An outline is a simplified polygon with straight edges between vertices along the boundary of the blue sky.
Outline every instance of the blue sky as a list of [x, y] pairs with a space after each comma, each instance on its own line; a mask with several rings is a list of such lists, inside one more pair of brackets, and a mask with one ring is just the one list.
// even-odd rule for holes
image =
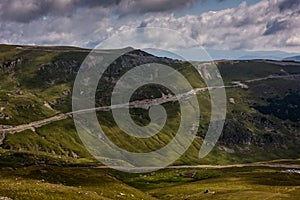
[[[133, 30], [139, 27], [154, 27], [173, 30], [196, 41], [197, 45], [201, 46], [208, 50], [217, 52], [228, 51], [233, 53], [247, 51], [271, 51], [300, 52], [300, 5], [298, 0], [250, 0], [246, 1], [238, 0], [113, 0], [109, 1], [105, 0], [94, 1], [90, 0], [1, 0], [0, 5], [0, 43], [13, 44], [40, 45], [68, 45], [92, 48], [98, 44], [125, 31]], [[178, 41], [162, 31], [158, 34], [154, 31], [150, 38], [164, 44], [163, 48], [176, 48]], [[181, 49], [191, 49], [188, 43], [177, 47]], [[135, 38], [127, 38], [130, 42]], [[165, 38], [168, 42], [161, 41]]]
[[[212, 11], [217, 11], [229, 8], [233, 8], [236, 7], [241, 4], [244, 0], [233, 0], [221, 1], [221, 2], [217, 0], [206, 0], [205, 2], [201, 1], [197, 1], [194, 5], [187, 9], [182, 12], [180, 12], [179, 16], [185, 15], [187, 14], [198, 15], [205, 12]], [[259, 2], [261, 0], [247, 0], [246, 2], [250, 5], [254, 4]]]

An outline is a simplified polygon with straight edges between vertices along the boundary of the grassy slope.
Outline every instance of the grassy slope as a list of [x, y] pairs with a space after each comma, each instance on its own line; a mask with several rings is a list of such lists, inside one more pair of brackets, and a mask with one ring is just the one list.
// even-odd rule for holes
[[15, 199], [43, 199], [47, 200], [54, 199], [70, 200], [77, 199], [144, 199], [146, 200], [155, 199], [144, 193], [123, 183], [115, 178], [106, 170], [88, 169], [72, 168], [68, 168], [45, 166], [43, 167], [33, 167], [19, 168], [15, 170], [10, 168], [7, 168], [0, 170], [0, 196], [6, 196]]
[[[280, 169], [256, 168], [258, 167], [244, 168], [184, 170], [162, 170], [155, 173], [142, 175], [121, 173], [111, 170], [77, 168], [82, 166], [94, 164], [94, 160], [81, 144], [71, 119], [62, 120], [37, 129], [36, 132], [28, 131], [8, 136], [0, 150], [0, 178], [0, 196], [6, 196], [16, 199], [152, 199], [204, 199], [212, 198], [217, 199], [299, 199], [299, 175], [282, 173]], [[224, 145], [221, 141], [208, 156], [200, 161], [197, 157], [202, 140], [197, 139], [187, 152], [175, 164], [239, 163], [290, 157], [291, 158], [299, 157], [299, 142], [295, 136], [299, 129], [298, 125], [287, 120], [283, 121], [271, 115], [264, 115], [249, 106], [256, 104], [267, 105], [265, 98], [284, 97], [287, 91], [297, 91], [299, 86], [296, 81], [280, 80], [267, 80], [249, 84], [250, 89], [244, 90], [238, 88], [227, 90], [227, 96], [235, 99], [236, 104], [228, 104], [228, 118], [250, 128], [256, 135], [267, 133], [262, 124], [253, 124], [252, 118], [246, 118], [241, 121], [242, 113], [252, 116], [264, 117], [279, 125], [278, 129], [281, 134], [286, 137], [288, 147], [272, 145], [264, 147], [240, 144], [229, 148], [235, 149], [235, 153], [228, 153], [220, 148]], [[6, 46], [0, 45], [0, 61], [21, 55], [35, 61], [23, 65], [14, 73], [4, 72], [0, 74], [1, 81], [0, 88], [0, 107], [4, 106], [7, 113], [14, 117], [9, 120], [1, 120], [0, 124], [20, 124], [47, 117], [70, 110], [70, 96], [62, 94], [62, 91], [70, 90], [72, 85], [69, 80], [59, 81], [54, 85], [48, 84], [47, 76], [37, 79], [38, 68], [50, 60], [65, 59], [73, 56], [82, 59], [83, 53], [68, 54], [59, 52], [41, 52], [25, 49], [19, 50], [12, 46]], [[234, 80], [262, 77], [270, 73], [280, 74], [283, 67], [272, 64], [243, 62], [234, 64], [220, 64], [220, 69], [227, 85]], [[138, 141], [131, 139], [124, 140], [119, 131], [111, 126], [108, 113], [99, 113], [99, 118], [106, 127], [109, 137], [118, 144], [122, 142], [123, 148], [136, 149], [131, 145]], [[210, 111], [208, 95], [199, 95], [201, 109], [201, 113], [208, 116]], [[174, 117], [166, 129], [167, 134], [160, 135], [162, 141], [167, 143], [176, 125], [176, 116], [173, 112]], [[145, 151], [164, 144], [140, 141], [139, 150]], [[55, 102], [57, 98], [62, 98], [66, 101], [61, 105], [54, 104], [54, 110], [50, 110], [43, 105], [44, 101]], [[181, 175], [188, 171], [198, 172], [195, 178], [186, 178]], [[288, 67], [284, 70], [292, 73], [300, 73], [299, 67]], [[200, 135], [205, 133], [208, 118], [201, 123]], [[273, 161], [275, 162], [293, 164], [300, 160]], [[214, 194], [202, 194], [205, 189], [217, 192]], [[50, 47], [56, 51], [67, 47]], [[22, 90], [23, 94], [15, 94], [15, 90]], [[17, 111], [15, 105], [25, 105]], [[145, 114], [145, 111], [138, 111], [134, 114]], [[61, 75], [56, 73], [48, 75], [53, 77]], [[203, 87], [200, 82], [193, 85]], [[189, 80], [197, 80], [196, 76]], [[80, 159], [74, 158], [75, 153]], [[29, 106], [34, 105], [35, 110]], [[189, 76], [190, 71], [185, 72]]]
[[[76, 69], [87, 53], [83, 52], [60, 52], [67, 47], [51, 47], [49, 52], [49, 47], [38, 50], [27, 47], [21, 50], [14, 47], [0, 45], [2, 62], [19, 58], [26, 59], [11, 72], [5, 71], [0, 74], [4, 80], [1, 84], [0, 103], [5, 108], [4, 112], [13, 117], [8, 120], [0, 120], [0, 124], [21, 124], [52, 116], [58, 113], [71, 110], [70, 101], [70, 94], [65, 94], [65, 90], [70, 92], [74, 75], [72, 71]], [[298, 91], [298, 81], [273, 79], [249, 83], [250, 89], [246, 90], [235, 88], [226, 90], [228, 98], [235, 98], [236, 104], [228, 104], [227, 122], [231, 125], [226, 130], [229, 135], [234, 133], [239, 134], [246, 126], [252, 134], [263, 138], [267, 134], [275, 134], [265, 129], [264, 124], [253, 121], [253, 117], [265, 118], [275, 124], [278, 134], [285, 138], [284, 145], [265, 144], [263, 147], [255, 144], [226, 144], [236, 153], [229, 153], [222, 148], [225, 144], [221, 141], [209, 156], [201, 160], [197, 158], [199, 149], [201, 145], [201, 139], [197, 139], [187, 152], [174, 164], [206, 164], [210, 163], [219, 164], [249, 162], [282, 158], [299, 158], [299, 153], [297, 134], [299, 127], [296, 123], [281, 120], [271, 115], [265, 115], [252, 108], [253, 105], [266, 105], [265, 98], [284, 97], [288, 91]], [[45, 153], [51, 156], [57, 156], [78, 157], [84, 159], [93, 160], [89, 153], [83, 147], [77, 135], [72, 120], [68, 119], [36, 129], [36, 132], [28, 131], [8, 136], [1, 147], [7, 150], [37, 152]], [[163, 146], [169, 142], [176, 131], [179, 118], [173, 104], [165, 104], [171, 116], [163, 132], [147, 141], [128, 137], [119, 130], [111, 121], [111, 113], [103, 112], [99, 113], [99, 118], [110, 139], [123, 148], [134, 151], [149, 151]], [[300, 68], [293, 66], [284, 66], [256, 61], [245, 61], [241, 62], [226, 62], [217, 64], [227, 85], [236, 80], [244, 80], [267, 76], [271, 74], [284, 74], [283, 70], [290, 73], [300, 73]], [[206, 93], [202, 93], [198, 96], [202, 117], [199, 133], [203, 138], [206, 132], [209, 119], [210, 109], [209, 97]], [[194, 74], [189, 65], [176, 63], [172, 65], [188, 77], [194, 87], [204, 87], [203, 83], [198, 81], [199, 77]], [[147, 123], [147, 110], [137, 110], [134, 118], [141, 123]], [[53, 108], [52, 110], [43, 105], [46, 100]], [[232, 127], [240, 126], [242, 130], [236, 130]], [[56, 103], [57, 99], [63, 99], [62, 103]], [[141, 121], [138, 117], [141, 113], [144, 117]], [[241, 116], [246, 116], [243, 121], [239, 120]], [[293, 130], [287, 128], [287, 126], [294, 126]], [[19, 89], [23, 94], [16, 94]], [[147, 94], [152, 92], [146, 88]], [[138, 144], [138, 149], [134, 144]]]
[[[15, 169], [11, 168], [4, 168], [0, 169], [0, 192], [1, 196], [6, 196], [15, 199], [101, 199], [181, 199], [268, 199], [299, 199], [300, 179], [299, 174], [284, 173], [284, 169], [278, 168], [256, 167], [251, 167], [215, 169], [166, 169], [155, 172], [143, 174], [131, 174], [119, 172], [112, 170], [100, 169], [70, 168], [44, 165], [46, 166], [36, 166], [24, 167]], [[196, 173], [195, 177], [190, 178], [183, 175], [188, 172]], [[209, 190], [210, 194], [204, 194], [204, 190]]]
[[[168, 186], [163, 189], [159, 186], [153, 189], [147, 190], [149, 194], [160, 199], [238, 199], [298, 199], [299, 195], [300, 182], [299, 175], [283, 173], [281, 169], [249, 168], [236, 169], [213, 170], [207, 170], [197, 171], [200, 175], [200, 179], [202, 174], [204, 180], [197, 180], [197, 179], [188, 183], [172, 186]], [[210, 174], [222, 174], [218, 177], [212, 178], [207, 178], [205, 177]], [[213, 192], [210, 194], [204, 194], [205, 189]]]

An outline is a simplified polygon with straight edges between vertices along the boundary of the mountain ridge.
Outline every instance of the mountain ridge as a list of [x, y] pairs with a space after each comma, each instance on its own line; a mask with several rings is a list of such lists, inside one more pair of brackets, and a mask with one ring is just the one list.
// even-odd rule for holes
[[[284, 118], [284, 112], [290, 112], [290, 108], [286, 107], [283, 113], [272, 110], [268, 113], [263, 111], [275, 103], [281, 105], [288, 103], [292, 107], [298, 106], [297, 101], [293, 100], [298, 98], [298, 75], [300, 71], [299, 66], [278, 62], [269, 62], [262, 60], [254, 60], [250, 61], [220, 61], [216, 63], [223, 78], [225, 85], [240, 84], [240, 87], [226, 88], [228, 99], [228, 112], [224, 130], [217, 145], [207, 158], [199, 160], [197, 155], [208, 126], [210, 109], [209, 110], [210, 100], [208, 93], [204, 91], [197, 95], [203, 115], [198, 132], [199, 136], [187, 152], [174, 165], [191, 164], [209, 164], [240, 163], [270, 160], [284, 158], [299, 158], [298, 143], [298, 132], [299, 128], [298, 121], [294, 122]], [[28, 49], [18, 49], [14, 46], [4, 46], [0, 56], [1, 70], [0, 74], [2, 81], [0, 85], [1, 90], [0, 97], [0, 124], [7, 126], [12, 126], [29, 123], [71, 111], [71, 96], [72, 84], [80, 65], [89, 52], [77, 51], [66, 52], [60, 47], [53, 47], [52, 51], [47, 51]], [[63, 156], [67, 158], [95, 161], [93, 157], [88, 153], [81, 143], [73, 124], [72, 119], [67, 118], [60, 121], [49, 123], [42, 127], [35, 127], [19, 133], [10, 134], [4, 139], [1, 149], [6, 152], [30, 152], [36, 154], [45, 153], [52, 156]], [[111, 81], [118, 78], [124, 73], [134, 67], [144, 63], [155, 62], [168, 65], [184, 74], [191, 81], [193, 88], [203, 88], [205, 85], [189, 63], [182, 61], [177, 61], [166, 58], [159, 58], [135, 49], [130, 53], [119, 58], [110, 66], [111, 70], [107, 72], [101, 82], [97, 96], [97, 106], [105, 106], [109, 101], [109, 92], [113, 87]], [[156, 141], [162, 141], [166, 143], [170, 140], [176, 126], [176, 103], [165, 102], [164, 105], [171, 114], [171, 120], [163, 133], [149, 143], [131, 138], [126, 138], [112, 121], [111, 113], [102, 110], [98, 114], [99, 120], [103, 122], [105, 129], [112, 140], [122, 147], [129, 150], [148, 151], [162, 146]], [[140, 99], [160, 98], [163, 94], [167, 95], [169, 91], [155, 87], [147, 87], [137, 90], [134, 98]], [[135, 109], [132, 113], [134, 119], [143, 124], [148, 122], [147, 109]], [[251, 157], [253, 153], [260, 155], [255, 158]], [[134, 147], [135, 142], [139, 144], [138, 148]], [[200, 62], [199, 65], [208, 65]], [[258, 81], [249, 81], [254, 79]]]

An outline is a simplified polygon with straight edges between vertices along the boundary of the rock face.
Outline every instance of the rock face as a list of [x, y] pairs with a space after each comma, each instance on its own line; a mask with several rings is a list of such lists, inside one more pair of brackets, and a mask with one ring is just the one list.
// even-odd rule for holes
[[0, 119], [4, 120], [8, 120], [11, 119], [11, 115], [10, 117], [8, 114], [0, 112]]
[[260, 106], [254, 106], [254, 108], [264, 114], [273, 115], [283, 120], [290, 120], [294, 122], [299, 122], [300, 120], [300, 100], [299, 102], [300, 96], [300, 92], [296, 92], [298, 93], [287, 93], [284, 98], [274, 97], [276, 98], [269, 98], [267, 99], [268, 105]]
[[0, 70], [3, 71], [12, 71], [16, 66], [18, 64], [22, 63], [23, 59], [21, 58], [16, 58], [12, 60], [10, 60], [4, 61], [4, 62], [0, 64]]
[[227, 122], [226, 122], [224, 130], [220, 138], [220, 142], [226, 145], [226, 146], [243, 145], [250, 145], [263, 146], [267, 144], [275, 146], [275, 145], [279, 146], [284, 144], [284, 139], [282, 135], [278, 134], [271, 133], [257, 134], [254, 133], [247, 128], [243, 128], [238, 125], [234, 125]]
[[[281, 147], [285, 142], [284, 136], [278, 131], [279, 127], [271, 121], [264, 117], [257, 116], [253, 116], [245, 113], [239, 113], [239, 118], [228, 118], [225, 123], [223, 132], [220, 138], [220, 142], [226, 146], [231, 147], [235, 145], [254, 145], [259, 147], [263, 147], [265, 145], [271, 145], [275, 147]], [[262, 127], [262, 129], [252, 130], [246, 124], [251, 124]]]

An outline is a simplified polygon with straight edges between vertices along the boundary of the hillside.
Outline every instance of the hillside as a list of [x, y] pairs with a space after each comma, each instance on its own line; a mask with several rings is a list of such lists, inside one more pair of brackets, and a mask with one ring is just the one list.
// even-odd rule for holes
[[[72, 118], [71, 105], [72, 86], [78, 70], [89, 50], [72, 47], [40, 47], [0, 45], [0, 119], [1, 165], [27, 165], [43, 163], [57, 164], [78, 163], [91, 163], [96, 161], [84, 147], [76, 132]], [[226, 85], [228, 105], [227, 117], [222, 135], [217, 145], [211, 153], [203, 159], [198, 159], [198, 153], [207, 130], [210, 116], [210, 98], [207, 91], [202, 91], [197, 94], [202, 117], [197, 138], [187, 152], [177, 161], [174, 165], [191, 164], [218, 164], [241, 163], [279, 159], [300, 158], [300, 126], [299, 121], [300, 107], [300, 64], [274, 61], [257, 60], [245, 61], [218, 61], [217, 65]], [[195, 89], [206, 87], [201, 78], [189, 63], [165, 58], [159, 58], [139, 50], [134, 50], [117, 59], [109, 68], [99, 82], [96, 98], [96, 107], [102, 107], [110, 104], [110, 97], [114, 84], [125, 72], [138, 65], [154, 62], [169, 65], [183, 74]], [[113, 121], [111, 111], [100, 109], [97, 113], [99, 121], [110, 139], [119, 146], [129, 151], [140, 152], [147, 152], [163, 146], [171, 140], [178, 126], [178, 103], [174, 102], [163, 102], [168, 114], [168, 122], [164, 128], [158, 135], [146, 140], [126, 136], [116, 125]], [[166, 89], [153, 84], [137, 89], [131, 101], [147, 99], [158, 99], [171, 93]], [[132, 118], [138, 123], [146, 124], [150, 121], [146, 110], [142, 108], [131, 109]]]

